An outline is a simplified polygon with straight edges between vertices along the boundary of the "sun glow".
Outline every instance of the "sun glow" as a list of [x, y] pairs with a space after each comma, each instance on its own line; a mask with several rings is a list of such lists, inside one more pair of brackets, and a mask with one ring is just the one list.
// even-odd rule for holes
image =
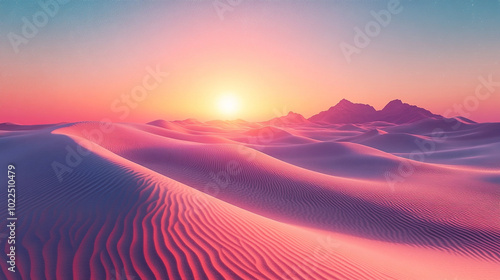
[[231, 94], [225, 94], [220, 96], [217, 102], [217, 105], [219, 112], [227, 116], [231, 116], [238, 112], [239, 110], [240, 105], [238, 100], [235, 95]]

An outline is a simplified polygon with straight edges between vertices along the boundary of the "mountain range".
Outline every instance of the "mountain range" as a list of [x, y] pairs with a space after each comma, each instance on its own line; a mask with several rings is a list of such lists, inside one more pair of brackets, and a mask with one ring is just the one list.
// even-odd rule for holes
[[[444, 117], [433, 113], [423, 108], [405, 103], [398, 99], [390, 101], [382, 110], [377, 110], [369, 104], [354, 103], [343, 98], [340, 102], [326, 110], [314, 115], [307, 119], [303, 115], [291, 111], [286, 115], [274, 118], [267, 121], [258, 122], [258, 124], [277, 126], [282, 126], [302, 124], [358, 124], [374, 122], [384, 122], [396, 124], [400, 124], [411, 123], [426, 119], [443, 119]], [[205, 123], [215, 125], [240, 124], [250, 124], [252, 123], [240, 119], [231, 121], [213, 120]], [[179, 124], [200, 124], [202, 123], [194, 119], [172, 121], [172, 123]], [[163, 120], [157, 120], [149, 123], [156, 125], [160, 122], [166, 122]]]
[[435, 119], [442, 119], [442, 116], [434, 114], [423, 108], [405, 103], [398, 99], [391, 101], [381, 110], [377, 110], [373, 107], [367, 104], [353, 103], [343, 98], [338, 104], [307, 119], [299, 114], [291, 112], [286, 116], [281, 117], [271, 120], [279, 123], [290, 124], [308, 121], [315, 123], [331, 124], [364, 123], [378, 121], [393, 123], [397, 124], [408, 123], [430, 118]]

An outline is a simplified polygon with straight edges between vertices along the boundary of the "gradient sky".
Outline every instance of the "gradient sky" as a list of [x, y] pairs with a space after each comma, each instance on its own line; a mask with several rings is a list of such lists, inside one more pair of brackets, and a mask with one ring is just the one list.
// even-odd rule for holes
[[[481, 75], [500, 82], [500, 1], [401, 1], [402, 12], [391, 17], [391, 22], [348, 62], [339, 47], [342, 42], [354, 45], [355, 27], [363, 28], [374, 18], [369, 12], [387, 9], [388, 1], [257, 1], [243, 0], [220, 18], [211, 1], [73, 1], [60, 5], [59, 9], [38, 32], [15, 52], [8, 34], [22, 35], [23, 16], [33, 23], [33, 16], [43, 10], [36, 1], [0, 1], [0, 122], [13, 122], [22, 124], [68, 122], [109, 118], [114, 121], [133, 122], [147, 122], [157, 119], [177, 119], [196, 118], [202, 120], [233, 118], [262, 121], [293, 110], [307, 117], [329, 108], [343, 98], [356, 102], [370, 104], [379, 110], [390, 100], [397, 99], [426, 108], [438, 114], [472, 99]], [[158, 68], [170, 74], [150, 90], [143, 101], [127, 105], [121, 101], [122, 95], [130, 95], [134, 88], [142, 85], [148, 70]], [[477, 121], [500, 121], [500, 86], [490, 97], [479, 102], [468, 117]], [[229, 117], [221, 114], [216, 104], [219, 97], [229, 93], [239, 98], [241, 108], [238, 113]]]

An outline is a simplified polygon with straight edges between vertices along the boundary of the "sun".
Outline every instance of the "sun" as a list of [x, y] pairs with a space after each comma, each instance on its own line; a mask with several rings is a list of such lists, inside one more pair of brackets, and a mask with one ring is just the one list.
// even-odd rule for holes
[[227, 116], [231, 116], [238, 112], [240, 106], [238, 98], [233, 94], [231, 93], [227, 93], [229, 94], [224, 94], [219, 97], [217, 101], [217, 107], [220, 113]]

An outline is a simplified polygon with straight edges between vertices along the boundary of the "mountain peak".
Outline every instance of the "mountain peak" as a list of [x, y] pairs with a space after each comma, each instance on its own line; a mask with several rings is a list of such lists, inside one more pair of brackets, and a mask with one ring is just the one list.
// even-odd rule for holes
[[396, 99], [391, 101], [385, 106], [390, 105], [399, 105], [404, 104], [400, 99]]
[[336, 105], [343, 104], [355, 104], [350, 101], [344, 98]]
[[308, 121], [300, 114], [296, 113], [292, 111], [291, 111], [285, 116], [277, 117], [265, 123], [268, 123], [277, 126], [293, 124], [297, 124], [302, 123]]
[[423, 108], [405, 103], [398, 99], [389, 102], [379, 113], [379, 118], [382, 120], [389, 121], [395, 123], [405, 123], [412, 122], [428, 118], [440, 118], [441, 116], [434, 114], [427, 110]]
[[354, 103], [346, 99], [342, 99], [338, 104], [332, 107], [328, 110], [311, 117], [309, 120], [315, 122], [338, 123], [361, 123], [369, 121], [377, 111], [371, 106], [366, 104]]

